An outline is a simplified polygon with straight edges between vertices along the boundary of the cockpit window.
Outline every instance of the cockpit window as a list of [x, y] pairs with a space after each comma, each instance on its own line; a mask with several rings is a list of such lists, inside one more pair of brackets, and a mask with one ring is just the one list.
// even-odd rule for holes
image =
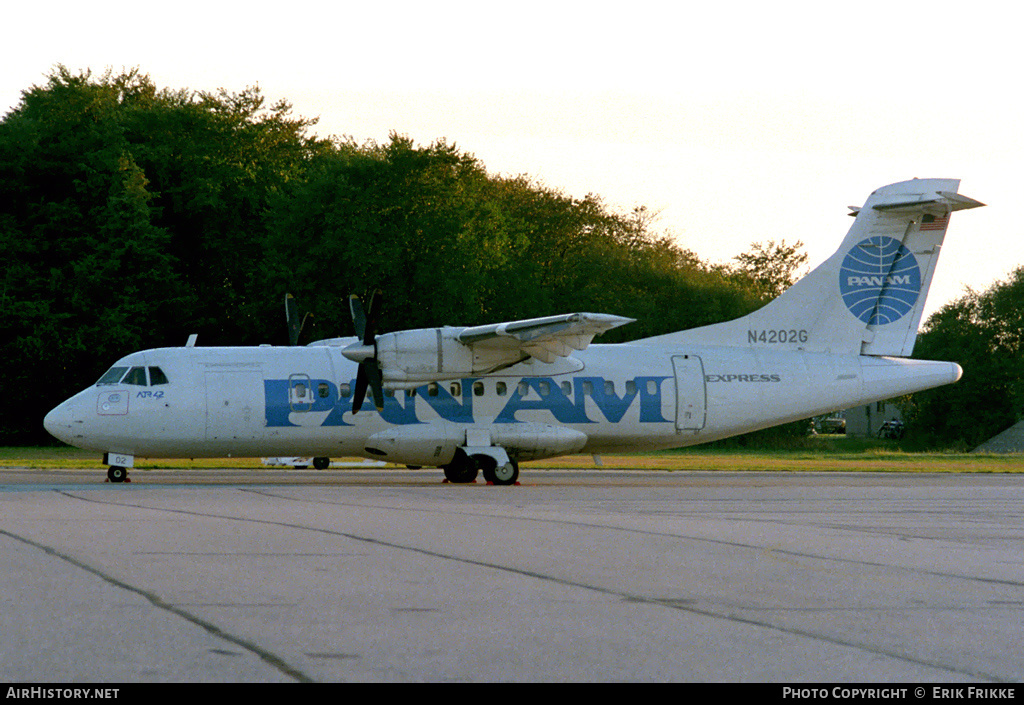
[[128, 368], [115, 366], [109, 370], [98, 380], [97, 385], [110, 385], [117, 384], [124, 375]]
[[122, 379], [122, 383], [125, 384], [140, 386], [147, 386], [147, 379], [145, 367], [137, 366], [139, 367], [132, 367], [126, 376]]
[[104, 385], [125, 384], [139, 386], [160, 385], [170, 383], [160, 367], [148, 367], [149, 373], [147, 378], [147, 368], [142, 366], [135, 366], [130, 368], [125, 366], [115, 366], [106, 372], [97, 383], [97, 385]]

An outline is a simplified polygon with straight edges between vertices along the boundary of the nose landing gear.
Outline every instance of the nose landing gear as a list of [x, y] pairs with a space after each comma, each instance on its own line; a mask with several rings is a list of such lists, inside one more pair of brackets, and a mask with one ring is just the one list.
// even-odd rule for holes
[[103, 458], [103, 463], [109, 466], [107, 473], [107, 481], [113, 483], [132, 482], [128, 475], [128, 469], [134, 465], [134, 456], [122, 453], [104, 453]]
[[128, 472], [127, 468], [120, 466], [110, 466], [107, 472], [107, 477], [109, 482], [114, 483], [131, 482], [131, 480], [128, 476]]

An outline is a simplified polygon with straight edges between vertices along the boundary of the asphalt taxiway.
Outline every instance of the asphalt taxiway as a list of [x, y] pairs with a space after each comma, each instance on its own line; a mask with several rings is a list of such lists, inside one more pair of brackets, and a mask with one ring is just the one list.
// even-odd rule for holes
[[118, 682], [159, 681], [756, 681], [1015, 682], [1024, 680], [1024, 475], [547, 471], [528, 468], [519, 486], [451, 485], [431, 470], [249, 471], [218, 470], [134, 471], [132, 484], [104, 484], [102, 471], [0, 471], [0, 681]]

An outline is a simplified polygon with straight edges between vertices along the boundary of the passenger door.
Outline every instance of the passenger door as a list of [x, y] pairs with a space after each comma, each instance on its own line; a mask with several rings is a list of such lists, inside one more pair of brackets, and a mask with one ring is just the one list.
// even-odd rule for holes
[[706, 396], [705, 375], [701, 357], [693, 355], [679, 355], [671, 357], [675, 374], [676, 398], [676, 433], [689, 432], [695, 433], [704, 428], [706, 423]]

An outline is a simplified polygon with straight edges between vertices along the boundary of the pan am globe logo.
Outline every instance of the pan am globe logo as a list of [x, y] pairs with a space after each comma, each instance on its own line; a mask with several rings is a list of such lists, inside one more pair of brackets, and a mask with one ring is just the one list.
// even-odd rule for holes
[[897, 240], [887, 236], [873, 236], [862, 241], [852, 248], [843, 261], [840, 271], [840, 292], [847, 307], [856, 318], [870, 325], [882, 325], [895, 322], [903, 317], [914, 308], [921, 290], [921, 275], [917, 260], [911, 252]]

